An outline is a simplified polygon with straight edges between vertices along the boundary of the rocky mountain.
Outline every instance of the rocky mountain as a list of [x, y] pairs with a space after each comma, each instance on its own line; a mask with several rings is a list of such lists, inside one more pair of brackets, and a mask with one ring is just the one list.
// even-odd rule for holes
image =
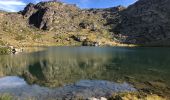
[[121, 20], [120, 18], [121, 22], [115, 29], [115, 32], [121, 34], [127, 38], [123, 41], [126, 43], [143, 44], [162, 45], [169, 45], [170, 43], [170, 5], [170, 0], [139, 0], [139, 1], [132, 5], [122, 12], [121, 13], [122, 16]]
[[140, 45], [169, 45], [170, 43], [170, 8], [170, 0], [140, 0], [135, 3], [127, 8], [121, 6], [109, 8], [101, 9], [80, 9], [75, 5], [58, 2], [41, 2], [35, 5], [30, 3], [26, 6], [24, 10], [17, 13], [0, 12], [0, 37], [0, 45], [5, 44], [3, 45], [26, 46], [37, 46], [44, 45], [49, 46], [64, 45], [88, 45], [92, 46], [105, 45], [135, 44]]
[[[1, 32], [1, 38], [2, 44], [18, 46], [40, 46], [44, 45], [48, 46], [65, 45], [88, 45], [92, 46], [105, 45], [111, 45], [114, 43], [112, 35], [114, 33], [109, 31], [113, 26], [114, 28], [117, 22], [112, 22], [113, 19], [117, 19], [118, 15], [119, 16], [118, 12], [119, 12], [125, 8], [120, 6], [111, 8], [103, 9], [81, 9], [71, 4], [67, 4], [59, 2], [41, 2], [35, 5], [30, 3], [26, 6], [24, 10], [19, 12], [20, 13], [13, 13], [1, 12], [1, 19], [0, 24]], [[109, 25], [113, 24], [112, 27]]]

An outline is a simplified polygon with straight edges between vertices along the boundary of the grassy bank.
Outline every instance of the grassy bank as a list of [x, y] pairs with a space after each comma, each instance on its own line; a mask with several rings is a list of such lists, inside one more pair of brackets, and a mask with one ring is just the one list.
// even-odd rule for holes
[[[97, 99], [101, 100], [103, 99], [103, 100], [107, 99], [105, 100], [168, 100], [168, 99], [154, 94], [150, 94], [150, 95], [142, 93], [136, 92], [126, 92], [122, 93], [113, 93], [112, 96], [109, 97], [101, 97], [101, 99], [98, 97], [99, 98], [90, 97], [87, 99], [79, 97], [75, 97], [72, 99], [70, 100], [99, 100]], [[0, 100], [20, 100], [18, 97], [18, 99], [13, 96], [9, 94], [1, 94], [0, 96]], [[30, 98], [26, 98], [23, 100], [40, 100], [37, 98], [38, 99], [33, 99], [33, 97], [28, 97]], [[57, 98], [55, 98], [55, 99], [51, 97], [47, 97], [46, 100], [57, 100]]]
[[113, 94], [112, 97], [111, 97], [107, 100], [166, 100], [168, 99], [154, 94], [148, 94], [136, 92], [128, 92], [130, 93], [126, 92], [124, 93]]
[[0, 47], [0, 55], [9, 54], [10, 52], [9, 48], [5, 47]]
[[6, 94], [0, 94], [0, 100], [14, 100], [14, 97], [10, 96], [12, 95]]

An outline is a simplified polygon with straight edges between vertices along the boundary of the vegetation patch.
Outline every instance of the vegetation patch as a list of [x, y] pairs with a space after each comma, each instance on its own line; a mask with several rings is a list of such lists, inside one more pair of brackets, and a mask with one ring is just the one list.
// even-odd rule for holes
[[16, 38], [14, 39], [19, 41], [20, 40], [24, 40], [26, 38], [22, 35], [19, 35], [15, 37]]
[[0, 55], [7, 54], [11, 53], [10, 52], [9, 48], [5, 47], [1, 47], [3, 48], [0, 48]]
[[0, 96], [0, 100], [13, 100], [13, 97], [11, 95], [7, 94], [3, 94], [1, 95]]
[[0, 42], [0, 46], [4, 46], [5, 44], [1, 39]]
[[148, 95], [148, 94], [141, 93], [135, 92], [126, 92], [124, 93], [120, 93], [116, 94], [118, 93], [112, 95], [108, 100], [168, 100], [166, 98], [153, 94]]

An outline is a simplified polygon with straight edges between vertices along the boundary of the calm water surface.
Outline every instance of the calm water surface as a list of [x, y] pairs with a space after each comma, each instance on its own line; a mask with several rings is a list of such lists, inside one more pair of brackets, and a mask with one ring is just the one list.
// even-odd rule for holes
[[[52, 88], [56, 88], [75, 83], [82, 80], [103, 80], [113, 82], [123, 83], [125, 82], [133, 84], [136, 88], [140, 88], [140, 84], [151, 82], [158, 82], [164, 85], [164, 90], [168, 91], [170, 84], [170, 48], [129, 48], [107, 47], [102, 48], [96, 47], [51, 47], [42, 51], [31, 53], [26, 53], [14, 55], [0, 55], [0, 77], [2, 78], [6, 76], [18, 76], [24, 79], [28, 84], [34, 84], [48, 88], [48, 87]], [[153, 84], [148, 83], [145, 87]]]

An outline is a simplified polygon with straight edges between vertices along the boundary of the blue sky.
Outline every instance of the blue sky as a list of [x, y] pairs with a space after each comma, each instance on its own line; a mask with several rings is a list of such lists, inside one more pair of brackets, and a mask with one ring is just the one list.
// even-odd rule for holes
[[[76, 4], [78, 7], [83, 8], [104, 8], [111, 7], [119, 5], [122, 5], [127, 6], [137, 1], [138, 0], [60, 0], [60, 1], [72, 4]], [[41, 1], [48, 1], [46, 0], [0, 0], [0, 10], [3, 10], [12, 12], [16, 12], [22, 10], [27, 4], [31, 2], [33, 3], [37, 3]]]

